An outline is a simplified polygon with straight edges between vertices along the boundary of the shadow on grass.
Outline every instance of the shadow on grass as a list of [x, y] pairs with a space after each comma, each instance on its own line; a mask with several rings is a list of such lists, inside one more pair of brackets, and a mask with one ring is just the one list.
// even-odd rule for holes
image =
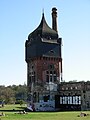
[[17, 108], [21, 110], [22, 109], [23, 110], [27, 107], [15, 107]]

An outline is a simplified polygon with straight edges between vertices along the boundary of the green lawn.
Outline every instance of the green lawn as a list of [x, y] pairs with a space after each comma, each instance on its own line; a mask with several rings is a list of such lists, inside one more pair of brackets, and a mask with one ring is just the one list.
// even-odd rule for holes
[[[14, 105], [5, 105], [5, 106], [0, 108], [0, 110], [14, 110], [12, 109], [18, 110], [22, 110], [21, 106], [18, 104]], [[22, 105], [22, 107], [26, 107], [26, 105]]]
[[[30, 112], [24, 115], [25, 114], [17, 114], [17, 111], [13, 111], [13, 109], [17, 110], [21, 110], [22, 108], [21, 109], [20, 105], [8, 105], [3, 108], [0, 108], [0, 110], [5, 110], [4, 111], [3, 113], [5, 113], [5, 116], [0, 117], [1, 119], [0, 120], [90, 120], [90, 115], [88, 116], [82, 117], [78, 117], [79, 114], [80, 116], [80, 111], [78, 112]], [[83, 112], [86, 113], [90, 114], [90, 111], [85, 111], [87, 112]], [[5, 111], [6, 110], [12, 110], [10, 111]], [[2, 111], [0, 111], [1, 114]], [[23, 107], [25, 107], [24, 105]]]

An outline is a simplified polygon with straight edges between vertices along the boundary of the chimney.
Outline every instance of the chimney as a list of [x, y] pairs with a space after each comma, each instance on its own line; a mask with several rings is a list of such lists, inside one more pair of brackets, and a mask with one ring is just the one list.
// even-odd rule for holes
[[54, 6], [54, 8], [52, 8], [52, 29], [56, 31], [57, 33], [57, 10]]

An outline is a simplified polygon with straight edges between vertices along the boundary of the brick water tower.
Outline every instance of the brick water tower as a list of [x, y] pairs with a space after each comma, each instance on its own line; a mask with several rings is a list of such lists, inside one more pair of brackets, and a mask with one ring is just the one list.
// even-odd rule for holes
[[59, 94], [58, 91], [58, 85], [62, 80], [62, 61], [61, 50], [62, 40], [63, 39], [59, 38], [57, 27], [57, 10], [54, 6], [54, 8], [52, 8], [52, 28], [49, 27], [45, 19], [44, 14], [43, 12], [42, 17], [42, 18], [40, 23], [38, 27], [32, 32], [28, 35], [28, 40], [26, 40], [25, 47], [25, 59], [27, 63], [27, 78], [28, 96], [28, 108], [32, 109], [30, 108], [33, 106], [36, 111], [55, 111], [56, 109], [55, 105], [56, 99], [55, 101], [55, 96]]

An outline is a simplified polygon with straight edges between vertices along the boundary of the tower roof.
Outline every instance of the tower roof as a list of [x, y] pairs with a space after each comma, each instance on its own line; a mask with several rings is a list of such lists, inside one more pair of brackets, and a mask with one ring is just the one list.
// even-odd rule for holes
[[45, 19], [44, 14], [43, 12], [41, 21], [39, 25], [33, 32], [29, 34], [28, 39], [31, 39], [29, 38], [39, 36], [47, 38], [50, 37], [52, 39], [57, 39], [58, 37], [58, 33], [54, 30], [49, 27]]

